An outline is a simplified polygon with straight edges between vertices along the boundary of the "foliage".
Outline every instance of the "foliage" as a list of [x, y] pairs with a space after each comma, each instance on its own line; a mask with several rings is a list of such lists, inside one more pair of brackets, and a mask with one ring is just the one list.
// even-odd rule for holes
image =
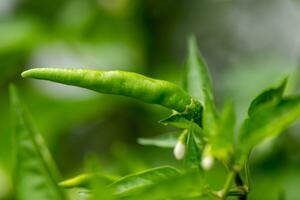
[[17, 198], [22, 200], [31, 199], [37, 200], [40, 199], [56, 199], [61, 200], [65, 199], [63, 192], [57, 185], [58, 177], [58, 172], [41, 136], [37, 131], [32, 122], [29, 115], [26, 110], [22, 105], [15, 88], [12, 85], [10, 89], [11, 97], [11, 102], [14, 122], [15, 132], [14, 138], [15, 142], [15, 162], [14, 179]]
[[[281, 133], [300, 117], [300, 97], [296, 95], [290, 96], [284, 96], [284, 90], [287, 80], [286, 78], [279, 86], [265, 91], [253, 100], [249, 108], [248, 115], [238, 132], [235, 134], [235, 114], [232, 101], [228, 101], [220, 113], [217, 109], [212, 89], [212, 85], [206, 63], [198, 51], [195, 37], [189, 37], [189, 52], [185, 67], [184, 90], [170, 82], [153, 79], [129, 72], [115, 71], [103, 71], [76, 69], [59, 69], [45, 68], [29, 70], [23, 73], [23, 77], [41, 79], [78, 86], [103, 93], [114, 94], [132, 97], [148, 103], [158, 104], [173, 109], [173, 113], [167, 118], [159, 121], [163, 124], [181, 129], [181, 131], [165, 134], [151, 139], [141, 138], [138, 143], [145, 145], [153, 145], [161, 147], [174, 147], [174, 154], [177, 159], [184, 159], [185, 167], [180, 170], [167, 166], [159, 167], [138, 172], [122, 177], [96, 173], [85, 174], [59, 183], [54, 173], [54, 166], [47, 149], [40, 138], [20, 103], [15, 90], [11, 89], [11, 98], [16, 131], [16, 171], [17, 177], [15, 186], [20, 199], [65, 199], [62, 187], [67, 192], [76, 191], [69, 199], [85, 198], [90, 199], [144, 199], [148, 200], [171, 199], [200, 199], [210, 197], [217, 199], [226, 199], [235, 195], [238, 199], [246, 199], [250, 189], [248, 177], [248, 160], [253, 148], [268, 138], [276, 136]], [[215, 188], [211, 186], [205, 176], [214, 166], [214, 162], [221, 162], [228, 171], [227, 177], [222, 188]]]

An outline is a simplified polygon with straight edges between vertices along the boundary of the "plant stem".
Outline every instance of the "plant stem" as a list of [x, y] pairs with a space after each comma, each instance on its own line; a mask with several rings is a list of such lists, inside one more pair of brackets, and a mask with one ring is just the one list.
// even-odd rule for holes
[[245, 169], [245, 182], [248, 189], [250, 188], [250, 182], [249, 177], [250, 173], [249, 166], [249, 157], [248, 155], [248, 159], [246, 159], [244, 167]]
[[236, 174], [236, 172], [234, 171], [230, 171], [227, 178], [223, 188], [220, 192], [220, 195], [219, 195], [221, 199], [226, 199], [227, 196], [230, 189], [230, 187], [234, 178]]
[[228, 191], [227, 196], [233, 196], [240, 197], [245, 195], [245, 192], [241, 190], [237, 190], [239, 189], [235, 190], [237, 189]]
[[235, 183], [237, 187], [243, 191], [244, 191], [244, 195], [241, 196], [237, 199], [241, 200], [245, 200], [247, 199], [248, 187], [244, 185], [243, 181], [239, 173], [236, 173], [235, 178]]
[[[213, 191], [208, 188], [207, 188], [206, 192], [204, 192], [205, 195], [203, 196], [210, 196], [214, 198], [219, 199], [225, 200], [226, 198], [230, 196], [233, 197], [238, 197], [239, 200], [246, 200], [247, 198], [247, 191], [248, 193], [247, 187], [244, 186], [242, 180], [237, 172], [233, 170], [234, 171], [230, 171], [225, 182], [223, 189], [219, 191]], [[235, 180], [235, 182], [238, 187], [237, 189], [230, 189], [233, 180]]]
[[235, 184], [239, 187], [243, 186], [244, 185], [243, 182], [239, 173], [236, 173], [235, 180]]

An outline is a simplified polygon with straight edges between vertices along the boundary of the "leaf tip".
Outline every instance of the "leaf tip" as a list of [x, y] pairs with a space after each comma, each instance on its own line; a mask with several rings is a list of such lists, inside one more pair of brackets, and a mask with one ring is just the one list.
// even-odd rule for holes
[[285, 89], [288, 82], [289, 77], [287, 76], [285, 76], [282, 80], [282, 81], [279, 87], [282, 88], [283, 91]]
[[193, 52], [197, 51], [197, 40], [195, 35], [194, 34], [190, 34], [192, 35], [189, 35], [188, 40], [188, 46], [189, 54], [193, 53]]
[[61, 181], [63, 182], [59, 182], [58, 185], [60, 187], [64, 188], [68, 188], [69, 184], [67, 183], [65, 182], [67, 181]]

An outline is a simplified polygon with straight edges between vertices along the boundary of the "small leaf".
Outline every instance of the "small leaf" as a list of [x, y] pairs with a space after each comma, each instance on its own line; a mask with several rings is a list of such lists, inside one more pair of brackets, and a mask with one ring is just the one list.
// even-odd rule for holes
[[180, 174], [178, 170], [172, 167], [166, 166], [162, 167], [159, 167], [151, 169], [134, 174], [126, 176], [111, 184], [109, 187], [114, 189], [115, 190], [115, 194], [120, 196], [127, 195], [128, 195], [136, 190], [136, 189], [159, 182], [173, 176]]
[[14, 174], [14, 184], [16, 191], [17, 199], [22, 200], [54, 200], [52, 199], [62, 200], [66, 198], [60, 188], [57, 186], [58, 172], [47, 148], [41, 136], [35, 128], [27, 111], [23, 106], [19, 98], [15, 87], [11, 86], [10, 89], [10, 96], [13, 120], [15, 131], [14, 137], [15, 149], [15, 157], [16, 155]]
[[184, 86], [185, 84], [185, 88], [189, 93], [191, 95], [196, 99], [199, 100], [204, 106], [207, 99], [205, 98], [209, 98], [212, 100], [213, 98], [212, 93], [212, 89], [210, 77], [207, 69], [207, 65], [200, 53], [200, 52], [197, 47], [197, 42], [195, 36], [191, 36], [189, 39], [188, 48], [188, 58], [187, 58], [185, 70], [186, 70], [186, 76]]
[[91, 191], [84, 188], [70, 188], [72, 189], [67, 189], [66, 192], [68, 196], [69, 199], [74, 200], [91, 200]]
[[189, 195], [184, 196], [184, 195], [181, 197], [176, 198], [176, 197], [171, 200], [205, 200], [209, 199], [206, 197], [208, 196], [203, 194], [199, 194], [197, 195], [193, 195], [187, 196]]
[[[94, 156], [89, 156], [85, 164], [86, 167], [85, 167], [89, 174], [94, 174], [94, 176], [90, 176], [88, 185], [90, 188], [90, 200], [98, 200], [102, 199], [109, 200], [115, 200], [114, 196], [113, 195], [113, 191], [109, 188], [107, 187], [110, 181], [111, 183], [114, 178], [112, 177], [107, 176], [105, 177], [102, 175], [99, 176], [99, 172], [101, 172], [101, 164], [98, 159]], [[85, 191], [85, 195], [88, 194]], [[107, 180], [110, 179], [112, 180]]]
[[203, 132], [199, 125], [194, 122], [193, 119], [187, 119], [185, 114], [179, 113], [175, 113], [166, 118], [159, 121], [159, 123], [161, 123], [165, 125], [168, 125], [183, 129], [189, 129], [191, 126], [194, 130], [194, 131], [198, 133], [198, 135], [202, 135], [203, 137]]
[[234, 108], [232, 102], [229, 102], [225, 104], [223, 111], [220, 116], [216, 134], [211, 136], [209, 140], [211, 145], [211, 153], [216, 157], [219, 159], [223, 160], [228, 161], [229, 157], [233, 152], [234, 129], [235, 127], [235, 115]]
[[201, 175], [198, 170], [195, 171], [180, 175], [174, 176], [150, 185], [144, 187], [137, 190], [130, 196], [130, 200], [148, 200], [169, 199], [175, 199], [179, 198], [184, 199], [183, 197], [196, 196], [202, 196], [204, 193], [206, 183], [202, 175]]
[[188, 130], [187, 143], [187, 149], [185, 159], [185, 163], [188, 168], [193, 169], [195, 168], [199, 168], [200, 164], [200, 159], [201, 161], [200, 155], [200, 151], [198, 147], [195, 138], [194, 134], [195, 136], [194, 130], [192, 125]]
[[173, 114], [166, 118], [159, 121], [159, 123], [161, 123], [165, 125], [170, 125], [178, 128], [182, 128], [184, 129], [189, 127], [190, 125], [190, 121], [186, 118], [184, 114], [178, 113], [174, 113], [176, 114]]
[[142, 145], [151, 145], [164, 148], [173, 148], [176, 144], [180, 135], [180, 132], [170, 132], [172, 133], [168, 133], [162, 134], [158, 136], [151, 138], [140, 138], [138, 139], [138, 143]]
[[94, 174], [89, 173], [85, 174], [82, 174], [70, 179], [65, 180], [59, 183], [59, 187], [60, 186], [64, 188], [72, 188], [76, 187], [89, 188], [91, 187], [91, 181], [97, 179], [99, 179], [106, 184], [109, 184], [117, 180], [117, 177], [112, 176], [98, 173]]
[[248, 155], [252, 147], [263, 141], [265, 139], [269, 137], [275, 136], [277, 135], [287, 128], [300, 117], [300, 96], [292, 96], [284, 98], [276, 104], [271, 106], [266, 107], [256, 112], [251, 116], [247, 119], [245, 121], [242, 126], [238, 139], [239, 147], [242, 151], [244, 157]]
[[269, 105], [276, 104], [276, 102], [280, 101], [280, 100], [282, 97], [285, 87], [287, 83], [287, 79], [284, 79], [280, 85], [278, 87], [269, 89], [263, 92], [254, 99], [251, 103], [248, 111], [248, 115], [250, 116], [256, 111], [260, 109], [261, 107]]
[[188, 92], [195, 98], [201, 102], [204, 107], [203, 117], [202, 120], [203, 120], [202, 124], [207, 133], [211, 135], [211, 131], [216, 127], [217, 114], [215, 106], [214, 101], [212, 86], [209, 73], [207, 67], [206, 63], [202, 57], [197, 47], [197, 43], [196, 38], [193, 36], [189, 38], [189, 48], [188, 46], [189, 52], [188, 57], [186, 65], [186, 72], [185, 87]]

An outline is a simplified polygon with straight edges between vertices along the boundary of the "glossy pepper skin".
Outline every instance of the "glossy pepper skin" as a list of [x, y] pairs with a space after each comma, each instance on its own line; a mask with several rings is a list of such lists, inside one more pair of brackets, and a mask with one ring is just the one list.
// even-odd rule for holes
[[186, 111], [187, 106], [191, 104], [192, 100], [191, 96], [181, 88], [174, 84], [167, 81], [153, 79], [133, 72], [117, 71], [106, 71], [86, 69], [54, 68], [35, 68], [22, 73], [22, 76], [26, 78], [31, 78], [47, 80], [62, 83], [64, 84], [77, 86], [93, 90], [101, 93], [121, 95], [138, 99], [147, 103], [158, 104], [177, 111], [180, 112]]

